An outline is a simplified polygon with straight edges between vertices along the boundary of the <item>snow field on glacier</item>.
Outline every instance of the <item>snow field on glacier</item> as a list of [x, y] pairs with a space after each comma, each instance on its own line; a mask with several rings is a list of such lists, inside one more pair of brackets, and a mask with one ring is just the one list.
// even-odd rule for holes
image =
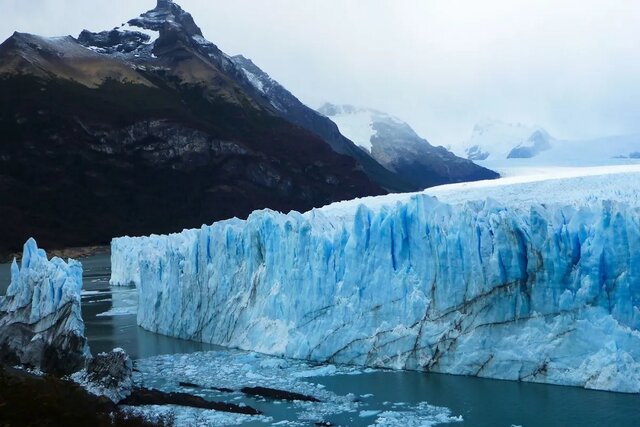
[[627, 392], [640, 392], [640, 212], [639, 207], [640, 167], [629, 167], [562, 170], [555, 176], [514, 177], [496, 181], [438, 187], [418, 194], [384, 196], [337, 203], [301, 214], [295, 212], [285, 215], [266, 210], [253, 213], [245, 222], [235, 219], [172, 235], [114, 239], [112, 243], [113, 284], [137, 284], [139, 291], [138, 323], [146, 329], [163, 334], [276, 355], [325, 362], [419, 370], [568, 385]]

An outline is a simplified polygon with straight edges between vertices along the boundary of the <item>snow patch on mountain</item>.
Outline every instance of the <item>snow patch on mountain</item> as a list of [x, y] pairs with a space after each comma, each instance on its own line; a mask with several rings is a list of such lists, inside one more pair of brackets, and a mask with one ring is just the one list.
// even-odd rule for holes
[[377, 131], [373, 128], [375, 123], [381, 121], [388, 121], [400, 125], [405, 124], [401, 120], [390, 115], [373, 109], [356, 107], [349, 105], [335, 105], [326, 103], [317, 110], [321, 113], [325, 115], [331, 119], [338, 127], [340, 132], [356, 144], [370, 153], [372, 152], [373, 144], [372, 139], [377, 135]]
[[144, 44], [153, 44], [157, 41], [160, 36], [160, 32], [139, 26], [128, 24], [130, 23], [126, 23], [121, 26], [117, 28], [117, 31], [128, 32], [135, 32], [144, 34], [150, 38]]
[[339, 129], [341, 133], [358, 145], [370, 153], [372, 150], [372, 139], [377, 132], [373, 128], [374, 121], [371, 112], [367, 111], [357, 111], [359, 112], [350, 113], [345, 115], [332, 117], [332, 119]]
[[264, 83], [259, 79], [260, 78], [243, 67], [242, 70], [249, 81], [256, 89], [263, 93], [265, 93]]
[[416, 184], [416, 190], [452, 182], [470, 181], [499, 177], [494, 172], [476, 165], [469, 160], [458, 157], [443, 147], [434, 147], [426, 139], [422, 138], [405, 122], [389, 114], [372, 109], [360, 108], [347, 105], [335, 105], [327, 103], [318, 110], [336, 123], [342, 133], [366, 151], [385, 168], [398, 174], [405, 180]]

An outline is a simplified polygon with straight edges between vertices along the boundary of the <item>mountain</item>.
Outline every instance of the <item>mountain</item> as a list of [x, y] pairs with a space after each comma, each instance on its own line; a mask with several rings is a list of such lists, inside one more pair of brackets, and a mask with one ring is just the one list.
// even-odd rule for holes
[[521, 158], [532, 158], [551, 148], [554, 140], [543, 128], [529, 126], [519, 123], [506, 123], [496, 120], [485, 120], [474, 127], [470, 139], [464, 143], [460, 150], [466, 158], [476, 161]]
[[386, 192], [363, 172], [364, 167], [351, 156], [338, 154], [324, 139], [289, 120], [263, 97], [233, 60], [205, 39], [190, 14], [171, 1], [159, 0], [155, 8], [112, 30], [94, 33], [84, 30], [77, 39], [69, 36], [52, 38], [16, 33], [0, 46], [0, 218], [0, 254], [18, 250], [27, 236], [37, 236], [40, 243], [51, 248], [106, 243], [115, 235], [170, 232], [233, 216], [246, 217], [252, 210], [268, 207], [283, 211], [304, 210], [339, 200]]
[[407, 179], [385, 168], [367, 153], [358, 148], [354, 143], [342, 134], [334, 122], [325, 116], [305, 105], [285, 88], [258, 67], [250, 60], [241, 55], [230, 58], [242, 70], [249, 81], [264, 99], [277, 110], [278, 115], [306, 129], [320, 137], [330, 145], [335, 152], [352, 157], [362, 166], [363, 170], [370, 178], [388, 191], [395, 192], [412, 191], [416, 189], [417, 184], [411, 176]]
[[458, 157], [443, 147], [432, 146], [428, 141], [422, 138], [405, 122], [388, 114], [373, 109], [359, 108], [348, 105], [335, 105], [327, 103], [320, 108], [319, 112], [328, 117], [337, 124], [340, 132], [352, 140], [359, 146], [361, 151], [368, 153], [387, 169], [396, 173], [413, 184], [415, 191], [441, 184], [466, 181], [473, 181], [497, 178], [498, 176], [495, 172], [474, 164], [472, 161]]
[[512, 124], [494, 120], [487, 120], [474, 126], [470, 139], [454, 149], [458, 153], [485, 166], [504, 171], [509, 167], [574, 166], [594, 166], [637, 162], [640, 157], [640, 135], [617, 135], [599, 138], [566, 140], [552, 137], [545, 129], [518, 123]]
[[[92, 51], [113, 55], [126, 56], [129, 61], [138, 63], [151, 61], [156, 67], [161, 55], [155, 55], [156, 49], [167, 50], [162, 39], [158, 44], [159, 34], [166, 22], [171, 22], [168, 28], [178, 39], [182, 34], [182, 41], [188, 45], [195, 42], [197, 50], [222, 69], [251, 96], [252, 101], [274, 114], [309, 131], [324, 140], [335, 152], [352, 157], [369, 177], [373, 181], [388, 191], [410, 191], [414, 187], [383, 167], [342, 135], [331, 121], [305, 105], [286, 89], [248, 59], [241, 55], [231, 57], [223, 53], [214, 45], [206, 40], [190, 15], [171, 2], [159, 2], [158, 7], [123, 25], [110, 31], [95, 33], [84, 31], [78, 40]], [[171, 62], [164, 64], [177, 72], [182, 80], [201, 82], [217, 77], [191, 61], [190, 66], [195, 66], [196, 70], [186, 69], [182, 60], [180, 65]], [[229, 92], [223, 95], [230, 96]]]

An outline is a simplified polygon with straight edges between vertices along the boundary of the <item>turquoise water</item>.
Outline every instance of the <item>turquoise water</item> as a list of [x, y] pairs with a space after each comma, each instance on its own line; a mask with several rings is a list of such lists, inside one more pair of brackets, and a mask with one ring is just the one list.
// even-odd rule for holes
[[451, 426], [487, 427], [520, 425], [525, 427], [536, 426], [612, 426], [640, 426], [640, 396], [586, 390], [578, 388], [485, 379], [470, 377], [412, 372], [377, 372], [360, 375], [356, 378], [335, 376], [318, 380], [330, 390], [338, 391], [346, 387], [354, 394], [372, 393], [378, 401], [396, 400], [411, 403], [426, 401], [433, 405], [448, 407], [454, 415], [462, 415], [464, 421]]
[[[449, 408], [453, 415], [462, 415], [465, 421], [451, 425], [487, 427], [520, 425], [525, 427], [536, 426], [605, 426], [640, 427], [640, 396], [587, 390], [576, 388], [483, 379], [468, 377], [410, 372], [383, 371], [353, 375], [343, 375], [313, 378], [314, 381], [339, 394], [369, 395], [363, 408], [374, 410], [385, 409], [385, 402], [405, 402], [409, 404], [426, 401], [430, 404]], [[110, 272], [110, 255], [98, 255], [83, 259], [84, 289], [88, 291], [101, 292], [83, 296], [83, 316], [85, 320], [86, 332], [93, 354], [122, 346], [134, 359], [163, 354], [187, 353], [219, 349], [215, 346], [171, 338], [144, 331], [136, 325], [135, 315], [112, 316], [96, 316], [112, 308], [135, 304], [135, 290], [126, 288], [110, 289], [108, 283]], [[247, 399], [246, 403], [259, 408], [276, 419], [285, 419], [291, 406]], [[367, 426], [374, 418], [362, 418], [358, 414], [344, 413], [326, 419], [338, 425]], [[0, 292], [4, 293], [10, 277], [9, 264], [1, 264], [0, 269]]]

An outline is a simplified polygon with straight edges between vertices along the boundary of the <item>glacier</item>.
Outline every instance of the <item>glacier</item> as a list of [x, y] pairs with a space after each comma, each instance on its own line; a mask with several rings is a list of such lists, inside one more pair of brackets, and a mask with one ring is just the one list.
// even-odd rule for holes
[[554, 179], [492, 181], [444, 186], [416, 194], [390, 195], [338, 203], [304, 213], [283, 214], [267, 210], [252, 213], [247, 220], [232, 219], [171, 235], [115, 238], [112, 242], [112, 284], [138, 286], [138, 325], [152, 332], [279, 356], [323, 362], [426, 371], [566, 385], [633, 393], [640, 391], [640, 167], [630, 166], [616, 170], [587, 169]]
[[66, 262], [56, 256], [49, 261], [44, 250], [38, 248], [35, 239], [30, 239], [24, 244], [21, 266], [14, 260], [11, 267], [11, 283], [7, 289], [6, 296], [0, 297], [0, 357], [4, 362], [27, 365], [48, 373], [69, 374], [83, 368], [90, 355], [89, 348], [84, 333], [84, 324], [81, 314], [82, 267], [80, 263], [71, 259]]

